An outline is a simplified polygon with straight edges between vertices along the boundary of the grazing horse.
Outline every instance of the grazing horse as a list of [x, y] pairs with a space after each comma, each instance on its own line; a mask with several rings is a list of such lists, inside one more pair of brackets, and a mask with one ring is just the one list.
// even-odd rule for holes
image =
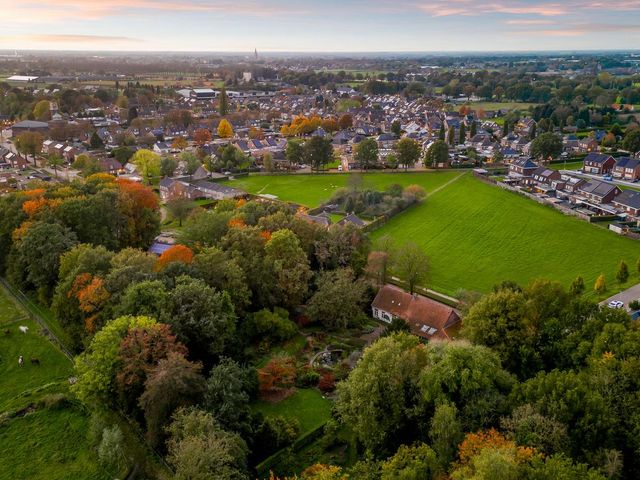
[[24, 364], [24, 359], [22, 355], [20, 355], [18, 361], [20, 367], [22, 367]]
[[4, 335], [7, 336], [11, 335], [11, 330], [7, 328], [7, 329], [4, 330]]
[[34, 365], [40, 365], [40, 360], [37, 358], [31, 357], [30, 360], [31, 364]]
[[26, 334], [29, 329], [27, 326], [19, 326], [19, 330], [23, 333]]

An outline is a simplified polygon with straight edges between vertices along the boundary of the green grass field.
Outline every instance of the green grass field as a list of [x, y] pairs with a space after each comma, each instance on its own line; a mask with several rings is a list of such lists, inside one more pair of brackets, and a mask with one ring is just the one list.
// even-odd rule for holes
[[390, 235], [398, 246], [410, 240], [421, 246], [430, 257], [431, 269], [429, 287], [451, 295], [461, 288], [486, 292], [495, 284], [503, 280], [512, 280], [525, 284], [537, 278], [546, 278], [559, 281], [568, 286], [576, 276], [583, 275], [588, 293], [600, 272], [605, 274], [610, 294], [639, 282], [638, 274], [633, 274], [626, 285], [620, 285], [614, 279], [620, 260], [625, 260], [632, 270], [640, 254], [640, 246], [637, 241], [622, 237], [573, 217], [565, 216], [549, 207], [540, 205], [524, 197], [480, 182], [468, 175], [428, 198], [426, 202], [396, 217], [372, 234], [374, 241], [384, 235]]
[[[298, 203], [310, 207], [315, 207], [329, 199], [335, 190], [346, 186], [349, 175], [343, 174], [327, 174], [314, 175], [281, 175], [277, 176], [265, 175], [254, 175], [224, 182], [227, 185], [242, 189], [253, 194], [269, 194], [277, 196], [280, 200]], [[428, 193], [456, 176], [460, 172], [448, 172], [390, 173], [375, 173], [362, 174], [363, 187], [381, 190], [391, 184], [395, 183], [405, 186], [412, 184], [421, 185]]]
[[88, 419], [84, 413], [75, 408], [40, 410], [20, 418], [13, 419], [6, 424], [0, 427], [0, 444], [5, 447], [0, 449], [0, 479], [58, 479], [63, 480], [82, 479], [93, 480], [114, 478], [99, 467], [95, 458], [95, 454], [88, 446], [87, 437]]
[[[88, 420], [85, 413], [74, 405], [56, 408], [39, 408], [34, 412], [0, 422], [0, 454], [0, 479], [105, 479], [110, 477], [96, 463], [95, 454], [89, 447], [87, 439]], [[45, 395], [53, 393], [68, 393], [68, 378], [72, 373], [72, 363], [43, 336], [37, 323], [29, 319], [26, 314], [11, 301], [4, 290], [0, 289], [0, 414], [17, 411], [31, 404], [37, 404]], [[20, 367], [17, 360], [21, 354], [25, 359], [25, 365]], [[38, 358], [41, 365], [31, 365], [30, 357]], [[19, 326], [29, 326], [27, 334], [20, 332]]]
[[558, 163], [550, 164], [549, 167], [550, 168], [554, 170], [578, 170], [582, 169], [583, 165], [583, 161], [569, 161], [571, 162], [562, 163]]
[[[618, 235], [575, 218], [565, 216], [549, 207], [543, 206], [523, 197], [480, 182], [468, 174], [428, 197], [424, 203], [397, 216], [384, 226], [371, 234], [374, 241], [385, 235], [390, 235], [398, 246], [410, 241], [422, 246], [430, 258], [431, 272], [427, 286], [443, 293], [454, 294], [461, 288], [486, 292], [496, 283], [509, 279], [525, 284], [536, 278], [548, 278], [568, 285], [578, 274], [583, 276], [589, 293], [598, 275], [604, 272], [608, 286], [608, 296], [640, 281], [637, 274], [632, 275], [627, 285], [617, 284], [615, 276], [619, 262], [624, 259], [632, 271], [640, 254], [639, 242]], [[281, 199], [313, 207], [328, 199], [335, 189], [346, 185], [348, 174], [322, 174], [318, 175], [251, 176], [226, 183], [250, 192], [274, 194]], [[431, 193], [461, 173], [447, 171], [403, 174], [375, 173], [363, 175], [364, 185], [379, 190], [394, 182], [403, 185], [418, 184]]]
[[300, 427], [300, 436], [324, 424], [331, 416], [331, 403], [321, 395], [317, 390], [311, 389], [298, 389], [296, 393], [282, 401], [275, 404], [262, 401], [255, 403], [253, 407], [254, 411], [259, 412], [266, 416], [272, 416], [281, 415], [287, 418], [294, 418], [298, 420]]
[[516, 102], [471, 102], [466, 105], [468, 105], [473, 109], [482, 109], [486, 111], [492, 111], [505, 109], [510, 110], [516, 110], [525, 111], [532, 107], [538, 105], [534, 103]]

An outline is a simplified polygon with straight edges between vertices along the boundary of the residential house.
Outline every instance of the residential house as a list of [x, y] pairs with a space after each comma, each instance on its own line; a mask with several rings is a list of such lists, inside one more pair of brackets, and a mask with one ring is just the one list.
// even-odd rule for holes
[[610, 203], [615, 197], [621, 193], [621, 189], [613, 184], [596, 180], [591, 180], [584, 184], [578, 188], [578, 194], [586, 198], [590, 202], [600, 205]]
[[118, 173], [122, 169], [122, 165], [115, 158], [107, 157], [99, 160], [100, 168], [101, 171], [114, 175]]
[[640, 191], [630, 190], [626, 190], [613, 199], [612, 204], [620, 210], [632, 216], [636, 217], [640, 217]]
[[617, 161], [613, 169], [613, 176], [616, 178], [632, 182], [640, 178], [640, 159], [633, 158], [627, 157], [622, 157], [617, 159]]
[[352, 225], [356, 226], [357, 228], [361, 228], [365, 226], [366, 222], [358, 217], [354, 214], [349, 214], [342, 218], [339, 222], [338, 220], [337, 225], [344, 226], [351, 224]]
[[559, 171], [547, 168], [548, 167], [540, 167], [533, 172], [532, 177], [533, 182], [538, 190], [545, 191], [552, 189], [556, 189], [552, 186], [552, 182], [557, 181], [561, 179], [561, 175]]
[[512, 161], [509, 166], [509, 176], [516, 180], [522, 181], [525, 183], [530, 183], [530, 180], [534, 172], [538, 169], [538, 165], [529, 158], [523, 157], [524, 158], [519, 158]]
[[202, 197], [217, 200], [230, 199], [242, 197], [247, 194], [243, 191], [232, 187], [230, 187], [206, 180], [197, 180], [192, 183], [202, 193]]
[[171, 147], [168, 143], [164, 142], [156, 142], [153, 146], [153, 151], [161, 155], [165, 155], [170, 153], [171, 149]]
[[413, 334], [428, 340], [436, 339], [443, 340], [450, 340], [461, 320], [459, 313], [453, 308], [421, 295], [411, 294], [394, 285], [384, 285], [377, 294], [372, 304], [373, 317], [386, 323], [390, 323], [395, 319], [399, 318], [405, 321]]
[[583, 167], [583, 172], [588, 173], [602, 175], [611, 173], [616, 163], [615, 159], [610, 155], [595, 152], [591, 152], [584, 158]]

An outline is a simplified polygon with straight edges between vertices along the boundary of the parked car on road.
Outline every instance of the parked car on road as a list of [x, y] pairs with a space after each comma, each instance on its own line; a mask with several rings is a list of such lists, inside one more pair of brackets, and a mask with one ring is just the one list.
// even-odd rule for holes
[[608, 307], [616, 309], [619, 309], [624, 307], [624, 303], [621, 301], [611, 301], [608, 303]]

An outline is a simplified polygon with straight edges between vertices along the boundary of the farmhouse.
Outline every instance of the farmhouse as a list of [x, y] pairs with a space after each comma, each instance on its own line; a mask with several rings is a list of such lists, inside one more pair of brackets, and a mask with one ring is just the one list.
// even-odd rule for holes
[[460, 314], [453, 308], [426, 297], [415, 294], [411, 295], [399, 287], [392, 285], [384, 285], [379, 291], [372, 303], [372, 309], [373, 317], [387, 323], [391, 323], [394, 319], [399, 318], [405, 321], [413, 334], [428, 340], [435, 339], [451, 339], [452, 330], [460, 324]]
[[611, 172], [616, 163], [615, 159], [610, 155], [593, 152], [591, 152], [584, 158], [583, 167], [583, 171], [587, 173], [603, 175]]

